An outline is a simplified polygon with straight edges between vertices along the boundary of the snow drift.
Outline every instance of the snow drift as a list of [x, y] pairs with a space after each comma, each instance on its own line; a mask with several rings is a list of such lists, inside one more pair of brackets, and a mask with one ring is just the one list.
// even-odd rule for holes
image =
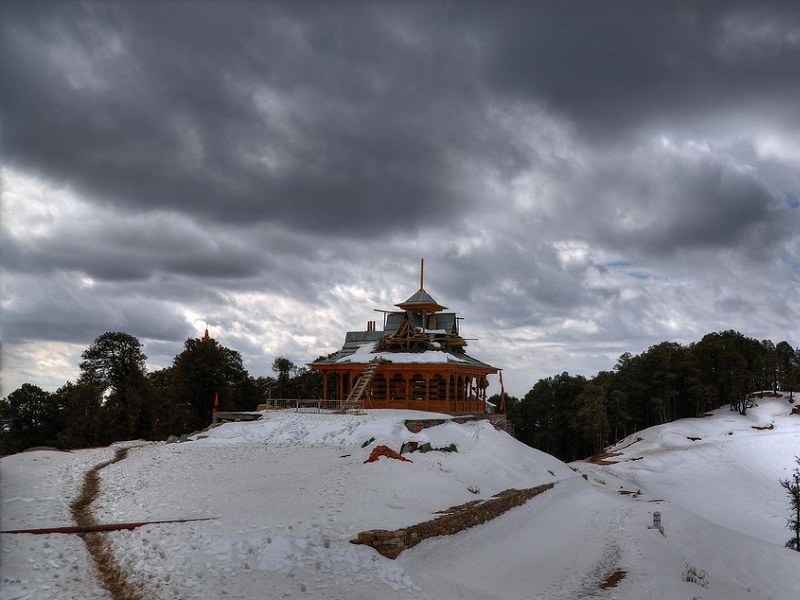
[[[708, 418], [684, 420], [643, 431], [615, 446], [608, 466], [583, 462], [570, 465], [525, 446], [486, 422], [446, 423], [413, 434], [404, 426], [404, 419], [443, 416], [405, 411], [374, 411], [362, 416], [270, 412], [260, 421], [222, 425], [184, 444], [131, 442], [128, 458], [103, 469], [101, 495], [91, 508], [99, 522], [208, 518], [213, 520], [152, 525], [104, 534], [133, 587], [147, 599], [276, 598], [372, 599], [376, 598], [477, 599], [673, 598], [795, 600], [800, 596], [800, 555], [784, 548], [788, 504], [777, 481], [793, 470], [795, 454], [800, 454], [800, 416], [789, 416], [791, 404], [782, 398], [762, 401], [746, 418], [721, 409]], [[69, 503], [79, 491], [85, 471], [114, 454], [114, 447], [72, 452], [30, 452], [0, 460], [3, 530], [70, 524]], [[91, 561], [80, 538], [73, 535], [2, 535], [1, 599], [109, 598], [92, 575]], [[550, 483], [555, 487], [492, 521], [451, 536], [429, 539], [389, 561], [371, 548], [348, 543], [361, 530], [403, 528], [428, 520], [438, 511], [511, 488], [527, 488]], [[407, 440], [430, 444], [435, 448], [456, 444], [457, 452], [412, 453], [410, 463], [384, 458], [364, 465], [373, 447], [383, 444], [398, 450]], [[648, 528], [654, 511], [661, 512], [665, 532]], [[753, 429], [770, 423], [773, 429]]]

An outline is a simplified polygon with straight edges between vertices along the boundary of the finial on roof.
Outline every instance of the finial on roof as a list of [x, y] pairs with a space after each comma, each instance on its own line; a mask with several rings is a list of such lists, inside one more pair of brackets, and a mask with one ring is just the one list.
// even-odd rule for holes
[[438, 312], [447, 308], [437, 303], [424, 288], [424, 259], [420, 259], [420, 289], [403, 303], [396, 304], [394, 305], [404, 310], [419, 312]]
[[206, 342], [210, 340], [208, 328], [206, 326], [205, 331], [202, 340], [202, 341]]

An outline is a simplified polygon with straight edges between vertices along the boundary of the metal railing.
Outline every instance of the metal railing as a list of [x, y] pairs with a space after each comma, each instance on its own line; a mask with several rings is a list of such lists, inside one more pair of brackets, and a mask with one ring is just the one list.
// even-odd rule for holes
[[293, 410], [296, 412], [333, 412], [339, 409], [339, 400], [303, 399], [272, 399], [265, 404], [267, 410]]

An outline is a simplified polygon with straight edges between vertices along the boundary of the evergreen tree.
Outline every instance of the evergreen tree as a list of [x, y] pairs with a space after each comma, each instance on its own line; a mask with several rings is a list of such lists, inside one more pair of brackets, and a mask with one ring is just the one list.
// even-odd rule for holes
[[192, 431], [193, 415], [190, 404], [183, 401], [178, 397], [178, 386], [174, 367], [168, 367], [147, 374], [148, 382], [153, 395], [157, 400], [152, 410], [150, 427], [152, 439], [166, 439], [171, 435]]
[[98, 417], [102, 441], [108, 443], [119, 440], [142, 437], [147, 430], [146, 421], [152, 399], [145, 377], [145, 361], [147, 357], [142, 350], [142, 344], [135, 336], [122, 332], [106, 332], [96, 338], [92, 345], [82, 353], [83, 360], [80, 364], [81, 373], [78, 383], [95, 387], [103, 393], [105, 399]]
[[30, 383], [24, 383], [22, 386], [0, 401], [0, 418], [3, 424], [0, 439], [3, 452], [15, 452], [37, 446], [52, 446], [57, 444], [57, 434], [61, 427], [62, 416], [57, 403], [51, 394]]
[[778, 356], [778, 368], [781, 390], [789, 391], [790, 395], [790, 401], [794, 401], [794, 391], [800, 388], [800, 348], [794, 350], [788, 342], [783, 341], [776, 345], [776, 352]]
[[632, 430], [638, 430], [647, 426], [647, 412], [644, 397], [645, 387], [641, 359], [627, 352], [620, 356], [614, 368], [615, 377], [613, 383], [613, 388], [620, 392], [627, 402], [627, 414], [630, 421]]
[[606, 394], [606, 389], [593, 381], [585, 385], [576, 399], [576, 410], [571, 423], [577, 438], [583, 442], [583, 447], [580, 453], [584, 456], [595, 454], [600, 451], [606, 446], [608, 439], [609, 425]]
[[322, 398], [322, 377], [319, 372], [305, 367], [295, 367], [292, 371], [292, 375], [284, 385], [286, 398], [299, 399], [318, 399]]
[[66, 448], [77, 448], [98, 446], [106, 442], [108, 437], [108, 432], [101, 427], [103, 407], [101, 390], [95, 385], [87, 382], [79, 383], [68, 382], [54, 393], [54, 397], [63, 414], [63, 426], [58, 435], [59, 447]]
[[[800, 552], [800, 467], [795, 469], [790, 478], [780, 481], [781, 486], [786, 489], [790, 500], [790, 508], [791, 516], [786, 525], [792, 530], [792, 537], [786, 542], [786, 547]], [[800, 465], [800, 458], [796, 457], [797, 464]]]
[[538, 381], [518, 405], [509, 407], [507, 415], [521, 441], [565, 460], [584, 457], [640, 429], [685, 417], [698, 417], [725, 404], [744, 415], [755, 400], [753, 391], [760, 389], [774, 389], [778, 382], [785, 391], [800, 381], [800, 356], [785, 341], [773, 347], [769, 340], [758, 341], [733, 330], [705, 335], [700, 341], [686, 347], [674, 342], [664, 342], [653, 346], [640, 355], [622, 354], [613, 371], [602, 371], [589, 381], [564, 374]]
[[513, 407], [519, 404], [520, 400], [513, 396], [506, 394], [502, 399], [500, 394], [494, 394], [488, 398], [488, 402], [495, 405], [495, 411], [498, 413], [504, 413], [508, 414], [509, 412], [514, 410]]
[[279, 398], [288, 398], [288, 389], [287, 385], [291, 375], [297, 367], [292, 361], [284, 357], [278, 357], [273, 360], [272, 369], [277, 375], [277, 393]]
[[581, 457], [584, 450], [584, 440], [581, 435], [575, 435], [575, 427], [578, 408], [577, 399], [586, 383], [586, 379], [581, 376], [571, 376], [565, 372], [560, 375], [539, 380], [520, 402], [509, 411], [508, 416], [514, 426], [517, 437], [527, 444], [564, 460], [574, 460]]
[[762, 347], [761, 370], [758, 382], [756, 384], [756, 389], [760, 391], [769, 389], [776, 393], [779, 389], [780, 381], [779, 356], [776, 347], [771, 340], [766, 339], [761, 342]]
[[95, 339], [94, 343], [82, 353], [83, 360], [80, 364], [81, 375], [80, 382], [90, 382], [104, 390], [110, 388], [121, 390], [127, 387], [135, 388], [144, 377], [146, 356], [142, 351], [142, 345], [136, 337], [123, 332], [106, 332]]
[[238, 352], [222, 346], [215, 340], [206, 335], [202, 338], [188, 339], [184, 345], [184, 350], [175, 358], [172, 368], [170, 394], [175, 401], [185, 409], [188, 418], [180, 430], [189, 431], [203, 428], [211, 423], [215, 397], [219, 399], [219, 410], [253, 410], [259, 402], [256, 391], [243, 364], [241, 356]]
[[252, 384], [256, 397], [259, 398], [259, 404], [271, 404], [273, 397], [277, 398], [275, 392], [277, 381], [272, 377], [259, 376], [255, 377], [252, 377]]

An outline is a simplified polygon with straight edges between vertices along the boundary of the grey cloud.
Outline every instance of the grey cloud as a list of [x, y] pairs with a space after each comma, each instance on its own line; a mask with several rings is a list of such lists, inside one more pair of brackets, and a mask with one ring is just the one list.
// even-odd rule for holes
[[[573, 118], [585, 133], [606, 137], [627, 136], [643, 126], [672, 126], [677, 119], [697, 126], [721, 111], [740, 110], [754, 116], [777, 118], [797, 124], [797, 112], [788, 110], [788, 98], [800, 94], [800, 47], [796, 40], [800, 25], [800, 14], [791, 3], [631, 3], [624, 2], [574, 3], [537, 3], [528, 10], [482, 11], [487, 23], [485, 34], [493, 36], [485, 55], [484, 70], [499, 92], [538, 99], [554, 110]], [[781, 31], [764, 39], [764, 29], [778, 22]]]
[[788, 210], [750, 167], [735, 164], [728, 156], [704, 150], [655, 148], [651, 147], [620, 156], [605, 156], [585, 178], [574, 185], [569, 201], [560, 206], [559, 216], [563, 220], [572, 219], [582, 234], [610, 249], [634, 255], [668, 258], [679, 252], [737, 248], [754, 259], [769, 256], [798, 234], [798, 215]]
[[752, 304], [745, 299], [734, 297], [726, 297], [718, 300], [715, 304], [715, 308], [721, 312], [732, 313], [744, 313], [751, 312], [753, 308]]
[[2, 240], [3, 263], [7, 268], [21, 272], [39, 272], [70, 271], [82, 273], [97, 280], [122, 282], [149, 279], [158, 273], [196, 276], [202, 278], [224, 277], [243, 278], [255, 275], [269, 266], [271, 258], [256, 245], [242, 243], [240, 232], [234, 232], [224, 227], [211, 226], [204, 228], [170, 216], [143, 219], [121, 216], [111, 219], [99, 219], [84, 223], [67, 218], [46, 237], [26, 236]]
[[186, 320], [175, 308], [174, 304], [144, 297], [125, 294], [108, 295], [82, 284], [77, 278], [66, 275], [57, 275], [48, 279], [19, 276], [5, 284], [5, 304], [3, 314], [3, 340], [12, 343], [34, 339], [89, 343], [104, 331], [125, 330], [137, 336], [162, 340], [176, 340], [181, 338], [186, 330]]
[[[515, 96], [532, 100], [581, 124], [587, 130], [616, 128], [626, 135], [660, 121], [682, 119], [695, 122], [709, 111], [743, 109], [758, 98], [789, 97], [800, 61], [792, 61], [791, 47], [765, 55], [749, 52], [735, 61], [719, 51], [731, 36], [730, 20], [738, 24], [734, 31], [759, 26], [759, 13], [738, 5], [710, 10], [701, 5], [556, 4], [507, 4], [487, 10], [451, 4], [382, 6], [304, 4], [302, 11], [283, 4], [194, 5], [190, 12], [179, 5], [91, 4], [48, 9], [49, 22], [33, 11], [12, 11], [8, 19], [15, 27], [4, 48], [3, 78], [8, 98], [6, 136], [10, 163], [48, 172], [74, 184], [98, 202], [141, 208], [171, 208], [231, 223], [268, 222], [324, 235], [355, 234], [371, 240], [408, 228], [442, 226], [455, 209], [463, 214], [479, 210], [482, 188], [475, 166], [509, 175], [540, 168], [544, 149], [520, 149], [488, 116], [493, 99]], [[62, 70], [55, 58], [62, 51], [75, 60]], [[784, 21], [797, 23], [796, 15], [779, 6]]]
[[[713, 314], [714, 305], [734, 319], [747, 320], [727, 298], [747, 298], [764, 330], [796, 332], [798, 213], [786, 199], [800, 196], [794, 131], [800, 131], [799, 12], [792, 3], [310, 3], [5, 3], [0, 18], [0, 92], [3, 98], [3, 169], [70, 192], [83, 208], [76, 220], [58, 206], [65, 194], [41, 202], [53, 220], [28, 236], [25, 224], [0, 239], [4, 297], [14, 298], [3, 315], [5, 339], [85, 342], [106, 330], [131, 327], [168, 364], [187, 336], [200, 335], [186, 317], [205, 319], [256, 365], [265, 347], [299, 361], [317, 354], [305, 341], [317, 336], [321, 347], [339, 346], [344, 330], [359, 326], [375, 305], [399, 302], [416, 289], [418, 258], [427, 258], [426, 286], [437, 299], [466, 317], [465, 327], [497, 341], [485, 350], [513, 364], [523, 361], [531, 378], [543, 364], [579, 371], [534, 348], [522, 359], [514, 352], [529, 345], [505, 331], [532, 333], [561, 346], [557, 356], [595, 367], [606, 350], [635, 351], [674, 335], [692, 336], [719, 326], [739, 327]], [[564, 242], [585, 244], [586, 258], [563, 264], [557, 248]], [[787, 286], [778, 293], [766, 289], [775, 280]], [[778, 141], [764, 152], [763, 139]], [[658, 148], [660, 136], [673, 146]]]
[[[303, 18], [276, 5], [194, 5], [192, 11], [174, 10], [182, 6], [107, 5], [70, 5], [48, 11], [60, 35], [54, 36], [35, 19], [22, 19], [14, 11], [6, 18], [16, 28], [4, 45], [3, 79], [8, 100], [5, 133], [8, 163], [47, 172], [73, 184], [97, 202], [131, 207], [188, 210], [230, 223], [271, 222], [325, 234], [346, 231], [373, 238], [386, 231], [425, 222], [456, 204], [470, 204], [456, 181], [464, 174], [451, 152], [453, 139], [464, 134], [458, 116], [466, 107], [458, 82], [441, 83], [443, 74], [426, 53], [451, 55], [444, 47], [404, 45], [371, 10], [354, 10], [361, 17], [350, 23], [345, 14], [323, 12], [314, 19]], [[260, 108], [257, 100], [262, 89], [272, 96], [271, 104]], [[60, 69], [58, 61], [66, 61], [70, 68]]]
[[561, 265], [552, 245], [541, 240], [528, 239], [523, 232], [518, 232], [519, 240], [494, 239], [489, 249], [482, 246], [461, 255], [434, 255], [428, 257], [442, 274], [425, 287], [436, 299], [465, 316], [466, 327], [474, 327], [486, 322], [507, 327], [526, 325], [541, 326], [550, 317], [567, 315], [594, 301], [593, 295], [583, 287], [583, 269], [572, 273]]

